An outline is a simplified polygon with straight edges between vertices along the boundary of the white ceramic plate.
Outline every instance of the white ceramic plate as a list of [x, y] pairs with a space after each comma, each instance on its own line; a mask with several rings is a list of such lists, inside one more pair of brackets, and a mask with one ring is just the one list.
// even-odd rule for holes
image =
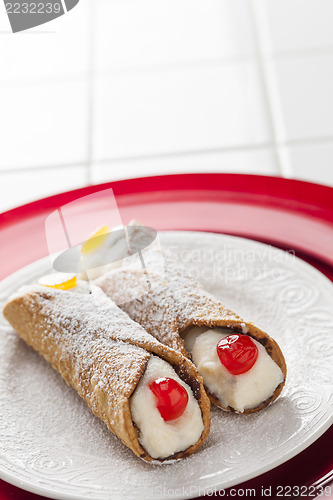
[[[179, 498], [195, 497], [238, 484], [273, 468], [294, 456], [315, 441], [332, 424], [333, 382], [333, 286], [324, 276], [307, 264], [291, 255], [268, 246], [240, 238], [203, 233], [168, 232], [159, 234], [162, 243], [178, 253], [186, 265], [203, 283], [207, 289], [223, 299], [226, 305], [271, 334], [279, 343], [285, 355], [288, 368], [287, 386], [278, 400], [260, 413], [247, 416], [228, 414], [213, 407], [211, 433], [205, 444], [197, 453], [185, 460], [172, 465], [156, 466], [140, 461], [95, 417], [83, 401], [41, 357], [21, 341], [1, 316], [0, 355], [0, 431], [1, 435], [0, 470], [2, 479], [28, 490], [53, 498], [93, 499], [97, 500]], [[49, 269], [49, 261], [44, 259], [25, 268], [0, 283], [0, 304], [21, 285], [32, 281]]]

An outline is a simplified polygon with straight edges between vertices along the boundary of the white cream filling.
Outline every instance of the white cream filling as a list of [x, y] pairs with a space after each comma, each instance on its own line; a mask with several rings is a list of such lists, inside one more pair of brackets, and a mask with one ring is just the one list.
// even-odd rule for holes
[[256, 361], [252, 368], [243, 374], [233, 375], [226, 369], [220, 361], [216, 348], [219, 341], [232, 333], [236, 333], [229, 329], [223, 328], [207, 329], [207, 327], [191, 327], [186, 330], [183, 336], [187, 350], [192, 354], [193, 361], [202, 377], [205, 385], [210, 393], [216, 396], [220, 401], [223, 407], [231, 407], [237, 411], [242, 413], [246, 409], [255, 408], [268, 399], [273, 393], [276, 388], [283, 380], [283, 375], [281, 370], [277, 364], [271, 358], [264, 347], [257, 341], [252, 339], [258, 348], [258, 356]]
[[[130, 399], [130, 407], [133, 421], [137, 426], [139, 430], [139, 440], [143, 447], [149, 454], [152, 458], [166, 458], [180, 451], [184, 451], [199, 440], [204, 428], [201, 411], [198, 403], [194, 396], [190, 387], [180, 379], [170, 364], [156, 356], [152, 355], [149, 360], [146, 370], [138, 385]], [[162, 377], [168, 377], [175, 380], [184, 387], [188, 394], [189, 399], [184, 413], [177, 419], [170, 421], [165, 421], [161, 416], [159, 411], [156, 406], [156, 398], [150, 389], [149, 386], [153, 381]]]

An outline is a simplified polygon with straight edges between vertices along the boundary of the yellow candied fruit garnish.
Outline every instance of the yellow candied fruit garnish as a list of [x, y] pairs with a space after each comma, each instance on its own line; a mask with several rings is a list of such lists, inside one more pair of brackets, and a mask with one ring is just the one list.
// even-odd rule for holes
[[45, 276], [39, 279], [38, 283], [43, 286], [50, 287], [57, 289], [64, 290], [68, 290], [76, 286], [77, 279], [75, 274], [61, 273], [54, 273]]
[[82, 245], [81, 249], [81, 253], [88, 255], [90, 254], [98, 248], [103, 245], [107, 237], [110, 232], [110, 228], [106, 225], [97, 230], [94, 234], [92, 234], [88, 240]]

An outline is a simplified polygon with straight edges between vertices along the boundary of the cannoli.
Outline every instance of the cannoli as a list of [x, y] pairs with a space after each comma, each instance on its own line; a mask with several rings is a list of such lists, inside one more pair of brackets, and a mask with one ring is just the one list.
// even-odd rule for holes
[[160, 343], [114, 304], [99, 288], [71, 277], [65, 279], [56, 275], [41, 278], [40, 284], [24, 287], [8, 301], [4, 308], [3, 314], [23, 340], [41, 354], [83, 398], [96, 416], [100, 418], [115, 435], [139, 457], [148, 462], [184, 458], [196, 451], [205, 440], [209, 432], [210, 420], [210, 403], [203, 386], [202, 380], [193, 364], [180, 353]]
[[[222, 302], [207, 292], [202, 287], [185, 269], [181, 264], [173, 259], [167, 251], [163, 251], [165, 268], [163, 277], [160, 273], [160, 257], [158, 247], [153, 247], [145, 255], [148, 272], [140, 267], [140, 263], [126, 265], [97, 279], [95, 283], [133, 319], [138, 322], [150, 333], [167, 345], [179, 343], [179, 350], [192, 359], [202, 377], [211, 401], [222, 409], [246, 414], [261, 410], [278, 397], [284, 385], [286, 376], [286, 364], [282, 353], [276, 341], [252, 323], [245, 321], [232, 311], [225, 307]], [[135, 242], [139, 239], [140, 225], [137, 229], [136, 239], [132, 237], [130, 251], [135, 254]], [[159, 263], [154, 270], [154, 261]]]

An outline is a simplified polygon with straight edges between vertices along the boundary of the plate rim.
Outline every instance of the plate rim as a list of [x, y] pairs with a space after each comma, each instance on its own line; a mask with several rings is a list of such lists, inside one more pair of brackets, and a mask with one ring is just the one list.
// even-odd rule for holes
[[[209, 486], [201, 486], [204, 491], [213, 489], [224, 490], [241, 484], [276, 468], [299, 454], [306, 449], [327, 431], [333, 423], [333, 408], [330, 416], [329, 414], [323, 423], [311, 436], [289, 450], [284, 456], [282, 460], [278, 457], [268, 465], [264, 465], [254, 472], [243, 474], [240, 479], [231, 480], [222, 487], [216, 482]], [[298, 264], [302, 266], [311, 273], [325, 279], [327, 286], [333, 287], [333, 285], [329, 278], [313, 266], [297, 256], [291, 256], [286, 252], [272, 245], [239, 236], [215, 233], [207, 231], [179, 231], [172, 230], [168, 231], [159, 231], [158, 233], [178, 234], [182, 233], [186, 235], [199, 233], [203, 233], [214, 238], [220, 238], [233, 241], [238, 240], [244, 244], [265, 248], [269, 247], [273, 252], [282, 253], [288, 260], [296, 257]], [[82, 494], [77, 495], [58, 491], [54, 491], [35, 484], [27, 479], [20, 479], [17, 474], [4, 471], [0, 463], [0, 478], [8, 483], [30, 492], [50, 498], [61, 500], [81, 500], [91, 498], [88, 496], [82, 497]], [[29, 272], [35, 272], [39, 267], [46, 266], [47, 263], [51, 266], [50, 256], [46, 256], [31, 263], [24, 266], [0, 281], [1, 287], [14, 278]], [[198, 494], [194, 493], [186, 496], [180, 495], [167, 495], [171, 499], [185, 499], [196, 498]], [[113, 500], [123, 499], [125, 497], [116, 495], [109, 498]], [[138, 495], [137, 499], [144, 498]]]
[[[315, 198], [316, 204], [331, 212], [331, 219], [333, 215], [333, 206], [332, 197], [333, 187], [326, 185], [305, 180], [294, 179], [278, 176], [254, 174], [208, 172], [198, 172], [194, 173], [177, 173], [121, 179], [102, 183], [85, 186], [44, 197], [18, 206], [1, 213], [0, 228], [39, 214], [84, 196], [107, 189], [112, 188], [116, 197], [124, 195], [146, 193], [158, 191], [165, 192], [187, 190], [203, 190], [220, 192], [229, 191], [234, 192], [236, 187], [246, 193], [255, 194], [267, 192], [267, 187], [279, 194], [278, 198], [290, 201], [290, 197], [284, 194], [284, 188], [295, 187], [294, 195], [296, 194], [299, 201], [306, 201], [308, 205]], [[158, 189], [156, 183], [158, 181]]]

